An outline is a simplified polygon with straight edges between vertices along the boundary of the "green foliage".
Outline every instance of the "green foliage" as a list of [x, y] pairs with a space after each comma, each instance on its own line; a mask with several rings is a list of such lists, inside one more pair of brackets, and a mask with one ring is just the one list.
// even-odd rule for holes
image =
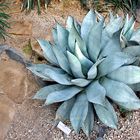
[[23, 10], [27, 9], [25, 10], [29, 11], [33, 10], [36, 5], [37, 5], [38, 13], [39, 15], [41, 12], [41, 5], [45, 5], [44, 6], [46, 9], [51, 0], [23, 0], [22, 3], [22, 10]]
[[32, 53], [32, 49], [31, 40], [29, 38], [28, 44], [24, 46], [23, 51], [25, 54], [31, 55]]
[[135, 16], [137, 16], [135, 14], [137, 6], [138, 5], [140, 5], [140, 1], [138, 0], [106, 0], [107, 2], [112, 3], [115, 7], [116, 9], [120, 9], [124, 10], [125, 14], [126, 13], [130, 12], [131, 13]]
[[11, 17], [3, 11], [7, 8], [8, 8], [7, 4], [5, 4], [1, 2], [0, 3], [0, 38], [6, 39], [5, 38], [6, 34], [7, 36], [6, 29], [9, 28], [10, 28], [10, 24], [8, 23], [8, 19]]
[[140, 84], [140, 68], [138, 67], [140, 55], [140, 30], [134, 30], [134, 18], [126, 16], [125, 21], [120, 16], [114, 16], [110, 12], [110, 19], [108, 23], [105, 23], [104, 17], [98, 13], [91, 10], [85, 17], [82, 23], [80, 24], [71, 17], [68, 17], [66, 28], [58, 24], [53, 30], [54, 43], [51, 43], [45, 40], [38, 40], [39, 43], [43, 51], [45, 57], [49, 63], [47, 64], [33, 64], [27, 68], [45, 81], [53, 81], [53, 84], [45, 87], [38, 91], [34, 98], [35, 99], [40, 99], [45, 101], [45, 105], [48, 105], [59, 102], [63, 102], [56, 112], [56, 119], [63, 121], [69, 119], [74, 129], [78, 133], [81, 128], [88, 137], [93, 129], [95, 112], [100, 120], [109, 127], [117, 128], [118, 120], [114, 109], [110, 102], [110, 100], [126, 110], [135, 110], [140, 108], [140, 101], [134, 91], [137, 91]]
[[122, 113], [126, 113], [129, 112], [125, 109], [121, 107], [119, 109], [121, 114]]
[[[136, 18], [136, 12], [135, 14], [137, 6], [140, 6], [140, 1], [138, 0], [101, 0], [103, 1], [95, 0], [79, 0], [82, 6], [88, 9], [92, 7], [94, 7], [96, 10], [101, 12], [108, 11], [108, 9], [110, 9], [114, 8], [116, 12], [119, 8], [120, 9], [124, 11], [124, 13], [128, 13], [128, 12], [132, 13]], [[38, 12], [39, 15], [41, 12], [41, 6], [44, 6], [46, 9], [48, 5], [51, 1], [52, 0], [22, 0], [22, 10], [31, 11], [36, 6], [37, 6]], [[62, 1], [65, 2], [65, 0]]]
[[121, 9], [122, 11], [123, 9], [124, 13], [132, 13], [136, 18], [136, 10], [138, 7], [139, 5], [140, 7], [140, 1], [138, 0], [101, 0], [103, 1], [99, 0], [80, 0], [81, 4], [86, 7], [89, 7], [88, 4], [89, 6], [89, 2], [90, 4], [90, 8], [91, 6], [93, 7], [98, 11], [105, 12], [103, 11], [108, 11], [108, 9], [112, 9], [113, 8], [117, 13], [117, 10]]

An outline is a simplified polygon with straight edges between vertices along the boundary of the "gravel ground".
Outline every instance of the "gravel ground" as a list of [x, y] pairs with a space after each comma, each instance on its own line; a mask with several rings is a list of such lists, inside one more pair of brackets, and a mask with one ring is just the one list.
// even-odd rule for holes
[[[79, 135], [75, 134], [75, 133], [73, 130], [69, 136], [64, 135], [64, 133], [56, 128], [53, 127], [55, 115], [55, 112], [58, 106], [59, 105], [55, 105], [49, 106], [46, 108], [42, 108], [42, 103], [37, 101], [27, 100], [21, 105], [22, 106], [17, 107], [17, 112], [7, 134], [7, 135], [5, 138], [5, 140], [62, 140], [85, 140], [87, 139], [84, 133], [81, 132]], [[93, 140], [96, 138], [96, 134], [94, 131], [91, 136], [91, 137]]]
[[104, 139], [109, 140], [140, 140], [140, 116], [139, 118], [140, 114], [140, 109], [139, 111], [135, 111], [127, 114], [125, 118], [122, 118], [120, 115], [118, 130], [114, 130], [116, 131], [110, 129], [109, 128], [107, 134], [105, 134]]
[[[57, 104], [46, 107], [46, 108], [42, 107], [43, 103], [35, 100], [34, 101], [30, 99], [35, 93], [37, 89], [32, 91], [32, 95], [28, 96], [24, 100], [21, 104], [16, 104], [16, 112], [14, 118], [9, 127], [7, 135], [5, 136], [5, 140], [62, 140], [87, 140], [87, 138], [81, 131], [79, 135], [74, 133], [74, 131], [68, 136], [64, 135], [61, 131], [56, 128], [53, 128], [54, 120], [55, 116], [55, 112], [58, 106]], [[77, 20], [81, 21], [86, 13], [87, 12], [80, 8], [80, 6], [72, 3], [71, 7], [56, 3], [54, 3], [48, 8], [47, 13], [43, 12], [42, 15], [38, 16], [35, 10], [26, 16], [24, 12], [20, 14], [18, 6], [12, 5], [10, 13], [12, 17], [11, 22], [16, 25], [17, 22], [22, 22], [20, 23], [27, 22], [27, 27], [29, 34], [24, 33], [26, 29], [20, 32], [24, 34], [17, 35], [13, 33], [11, 34], [12, 38], [7, 38], [6, 43], [12, 47], [14, 47], [22, 51], [24, 47], [28, 42], [29, 39], [34, 40], [34, 38], [43, 38], [51, 40], [51, 29], [55, 23], [55, 19], [64, 25], [66, 17], [70, 15], [74, 16]], [[118, 130], [108, 129], [106, 134], [104, 136], [104, 140], [140, 140], [140, 110], [125, 114], [125, 116], [119, 113], [118, 114], [119, 119], [119, 123]], [[95, 140], [99, 132], [98, 125], [102, 125], [96, 121], [95, 126], [95, 131], [91, 135], [90, 139]], [[15, 25], [14, 28], [9, 30], [9, 32], [18, 30]], [[117, 108], [116, 111], [119, 112]], [[22, 23], [21, 26], [22, 29]]]

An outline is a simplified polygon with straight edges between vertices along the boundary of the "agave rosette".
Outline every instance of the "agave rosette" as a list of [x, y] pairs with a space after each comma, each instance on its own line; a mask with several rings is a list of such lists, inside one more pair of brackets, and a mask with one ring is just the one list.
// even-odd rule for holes
[[110, 12], [110, 21], [105, 24], [104, 18], [98, 13], [90, 10], [81, 24], [75, 21], [72, 17], [68, 17], [66, 28], [59, 24], [52, 30], [54, 42], [52, 43], [45, 40], [38, 40], [39, 43], [43, 51], [44, 56], [49, 63], [47, 64], [33, 64], [27, 68], [45, 81], [54, 81], [52, 85], [48, 85], [39, 90], [34, 97], [34, 99], [38, 99], [45, 100], [45, 105], [49, 105], [58, 102], [62, 102], [56, 113], [56, 119], [63, 121], [69, 119], [75, 131], [79, 132], [81, 128], [88, 137], [93, 128], [95, 112], [100, 120], [109, 127], [117, 128], [118, 120], [114, 109], [110, 102], [111, 101], [128, 110], [135, 110], [140, 108], [140, 100], [133, 91], [138, 89], [140, 81], [140, 68], [138, 67], [140, 52], [140, 34], [139, 30], [135, 31], [134, 28], [134, 19], [127, 16], [124, 22], [120, 16], [113, 16]]

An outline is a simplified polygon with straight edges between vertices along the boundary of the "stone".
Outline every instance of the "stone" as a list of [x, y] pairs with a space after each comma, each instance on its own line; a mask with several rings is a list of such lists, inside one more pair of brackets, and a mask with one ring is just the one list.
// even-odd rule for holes
[[38, 88], [38, 85], [37, 85], [35, 80], [34, 79], [29, 73], [25, 67], [25, 66], [15, 61], [10, 59], [6, 54], [7, 53], [2, 53], [0, 56], [0, 140], [3, 140], [7, 134], [10, 124], [12, 123], [17, 110], [17, 107], [23, 104], [24, 101], [31, 97], [36, 88]]
[[22, 102], [27, 94], [28, 87], [27, 82], [27, 77], [25, 75], [25, 70], [23, 70], [24, 65], [23, 67], [22, 65], [17, 63], [17, 62], [11, 60], [7, 61], [0, 62], [0, 88], [8, 97], [9, 98], [14, 102], [19, 104], [22, 103]]
[[11, 24], [11, 30], [10, 28], [8, 32], [11, 34], [16, 35], [32, 35], [32, 23], [27, 21], [16, 21]]
[[6, 135], [7, 132], [10, 124], [13, 119], [15, 112], [15, 106], [13, 102], [8, 98], [0, 92], [0, 139], [3, 140], [5, 135]]

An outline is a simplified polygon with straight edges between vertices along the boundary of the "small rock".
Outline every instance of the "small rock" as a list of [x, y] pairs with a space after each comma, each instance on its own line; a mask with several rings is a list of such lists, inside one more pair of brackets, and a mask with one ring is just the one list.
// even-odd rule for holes
[[[16, 104], [21, 104], [24, 100], [25, 98], [29, 96], [29, 94], [28, 92], [31, 86], [33, 86], [33, 83], [36, 84], [34, 83], [36, 82], [31, 82], [29, 76], [28, 78], [27, 70], [23, 65], [17, 62], [7, 58], [7, 55], [3, 54], [2, 54], [0, 58], [1, 58], [0, 61], [0, 88], [6, 96]], [[5, 58], [7, 59], [4, 59]]]
[[102, 126], [100, 127], [99, 128], [99, 135], [98, 133], [99, 137], [103, 137], [106, 132], [107, 128], [108, 127]]
[[16, 21], [12, 24], [11, 25], [11, 29], [9, 29], [9, 33], [15, 35], [32, 35], [32, 23], [25, 21]]
[[[34, 80], [30, 78], [27, 72], [27, 71], [23, 65], [17, 62], [10, 59], [9, 58], [5, 53], [2, 53], [0, 56], [0, 140], [3, 140], [5, 136], [6, 136], [10, 125], [13, 120], [15, 113], [16, 115], [17, 108], [17, 104], [22, 104], [23, 102], [26, 98], [32, 96], [29, 94], [33, 94], [30, 92], [35, 89], [36, 89], [37, 85]], [[15, 137], [14, 135], [15, 133], [11, 136], [14, 137]]]

